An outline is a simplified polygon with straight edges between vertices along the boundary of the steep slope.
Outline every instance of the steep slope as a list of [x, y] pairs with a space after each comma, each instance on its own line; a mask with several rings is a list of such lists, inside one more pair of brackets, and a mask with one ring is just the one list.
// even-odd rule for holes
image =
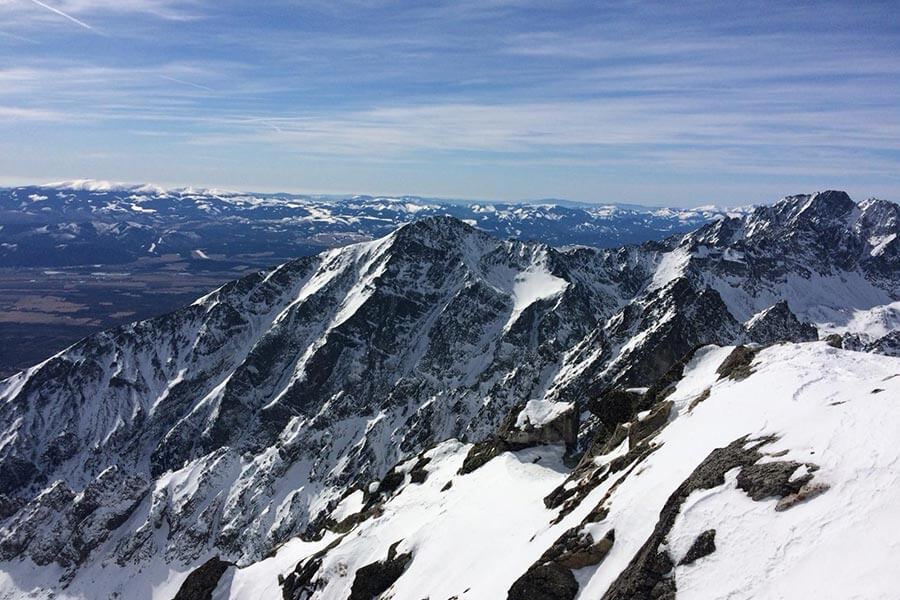
[[[258, 559], [273, 546], [297, 534], [348, 483], [381, 474], [401, 456], [448, 437], [487, 436], [520, 398], [542, 396], [547, 381], [560, 369], [560, 357], [638, 291], [653, 257], [634, 258], [635, 251], [577, 253], [576, 270], [564, 256], [546, 246], [496, 240], [454, 219], [435, 218], [408, 225], [389, 237], [301, 260], [226, 286], [174, 314], [95, 336], [3, 384], [0, 419], [6, 428], [0, 450], [4, 501], [16, 515], [0, 534], [0, 552], [6, 559], [26, 554], [41, 565], [54, 561], [74, 569], [128, 517], [133, 520], [106, 552], [120, 562], [163, 551], [174, 560], [194, 561], [214, 547], [234, 560]], [[99, 506], [71, 501], [92, 486], [111, 488], [122, 485], [120, 507], [87, 528], [84, 516], [96, 514]], [[164, 540], [155, 539], [156, 526], [164, 519], [169, 528]], [[48, 540], [41, 532], [56, 528], [61, 533]]]
[[194, 188], [166, 189], [152, 185], [122, 185], [98, 181], [73, 181], [50, 185], [0, 189], [0, 379], [40, 362], [90, 334], [177, 309], [208, 290], [254, 271], [332, 248], [382, 237], [404, 224], [432, 216], [452, 216], [500, 238], [533, 240], [556, 246], [576, 244], [604, 247], [655, 240], [692, 230], [712, 220], [732, 213], [714, 208], [675, 209], [621, 205], [592, 205], [553, 200], [539, 203], [466, 202], [415, 197], [335, 196], [245, 193]]
[[[390, 585], [392, 598], [595, 598], [727, 598], [794, 597], [893, 598], [899, 565], [890, 533], [900, 524], [897, 465], [900, 454], [891, 437], [900, 423], [900, 359], [841, 351], [816, 343], [774, 346], [757, 354], [752, 375], [740, 381], [718, 377], [716, 370], [733, 348], [707, 347], [697, 352], [667, 400], [674, 404], [667, 425], [649, 441], [647, 453], [635, 455], [628, 439], [608, 453], [592, 457], [590, 478], [572, 481], [590, 491], [560, 519], [560, 509], [546, 508], [543, 498], [567, 479], [558, 448], [546, 447], [503, 454], [469, 475], [457, 474], [468, 448], [452, 440], [426, 453], [427, 479], [417, 484], [409, 475], [415, 459], [400, 467], [405, 473], [402, 487], [381, 509], [346, 534], [330, 533], [320, 544], [287, 546], [270, 559], [229, 573], [217, 587], [216, 598], [249, 598], [279, 595], [278, 575], [289, 577], [286, 598], [345, 599], [367, 579], [363, 566], [385, 561], [391, 550], [411, 556]], [[645, 556], [669, 564], [661, 573], [647, 567]], [[301, 595], [295, 572], [304, 572], [308, 596]], [[530, 595], [517, 595], [515, 583], [522, 576]], [[655, 596], [652, 589], [665, 590], [674, 596]], [[861, 549], [857, 555], [846, 555], [847, 547]]]
[[900, 205], [881, 200], [873, 200], [856, 205], [845, 192], [829, 191], [815, 194], [789, 197], [771, 207], [760, 207], [744, 219], [726, 219], [685, 237], [679, 249], [690, 257], [684, 271], [718, 291], [734, 316], [743, 322], [782, 299], [789, 299], [793, 311], [804, 321], [813, 321], [826, 331], [848, 324], [857, 311], [865, 311], [896, 300], [900, 291], [897, 275], [900, 270]]
[[[848, 348], [890, 352], [894, 345], [890, 333], [896, 329], [896, 303], [900, 295], [900, 205], [881, 200], [870, 200], [857, 205], [844, 192], [828, 191], [810, 195], [790, 196], [772, 206], [758, 208], [746, 217], [723, 219], [677, 239], [669, 239], [645, 294], [616, 316], [608, 329], [619, 343], [616, 355], [601, 357], [582, 369], [603, 381], [629, 385], [643, 385], [665, 372], [665, 368], [697, 344], [743, 340], [767, 343], [778, 340], [804, 341], [834, 333], [843, 335]], [[638, 363], [609, 372], [609, 365], [632, 363], [640, 356]]]
[[[503, 453], [467, 475], [459, 473], [472, 446], [452, 439], [396, 466], [397, 478], [382, 496], [360, 490], [348, 494], [331, 512], [332, 524], [319, 541], [291, 540], [260, 561], [237, 567], [227, 564], [208, 586], [214, 600], [271, 597], [321, 599], [368, 598], [366, 590], [385, 591], [398, 600], [427, 597], [484, 599], [540, 597], [571, 600], [593, 598], [695, 598], [824, 597], [889, 599], [897, 583], [898, 564], [891, 533], [898, 525], [899, 453], [892, 434], [900, 424], [900, 359], [840, 350], [820, 343], [774, 345], [754, 355], [746, 377], [723, 376], [718, 372], [735, 349], [711, 346], [696, 351], [667, 397], [668, 418], [640, 437], [641, 417], [625, 426], [632, 434], [606, 445], [610, 450], [589, 456], [573, 471], [564, 464], [562, 446], [544, 446]], [[167, 573], [163, 556], [145, 562], [141, 575], [131, 565], [93, 564], [81, 571], [59, 597], [124, 597], [171, 598], [189, 577], [188, 570]], [[53, 580], [47, 573], [26, 563], [4, 563], [3, 589], [12, 595]], [[559, 488], [576, 490], [562, 506], [550, 500]]]
[[[113, 574], [141, 569], [141, 598], [157, 587], [172, 596], [186, 574], [203, 564], [213, 574], [233, 563], [244, 569], [283, 548], [325, 548], [312, 540], [360, 510], [382, 512], [399, 485], [446, 460], [448, 472], [464, 468], [474, 479], [494, 455], [541, 442], [565, 441], [567, 450], [529, 450], [555, 472], [527, 471], [543, 483], [520, 485], [549, 498], [546, 509], [523, 508], [530, 522], [561, 509], [564, 523], [594, 507], [583, 503], [627, 465], [654, 453], [640, 432], [657, 430], [674, 412], [661, 398], [684, 371], [683, 358], [701, 345], [810, 340], [833, 325], [821, 320], [867, 313], [889, 315], [898, 298], [896, 260], [894, 207], [871, 201], [850, 209], [839, 192], [792, 198], [742, 219], [722, 221], [676, 239], [610, 250], [579, 248], [560, 251], [541, 244], [498, 240], [454, 218], [432, 217], [404, 226], [386, 237], [297, 260], [224, 286], [180, 311], [90, 337], [49, 360], [0, 383], [0, 559], [8, 578], [0, 590], [69, 588], [75, 596], [86, 594], [103, 567]], [[847, 330], [835, 345], [890, 353], [898, 346], [890, 331], [879, 337]], [[371, 570], [397, 572], [409, 551], [376, 548], [386, 563]], [[454, 438], [440, 458], [419, 453]], [[631, 434], [621, 427], [637, 413], [645, 417]], [[798, 293], [829, 281], [829, 294]], [[549, 548], [544, 547], [517, 568], [519, 575]], [[351, 511], [341, 499], [353, 491], [360, 506]], [[566, 466], [582, 453], [586, 456], [571, 475]], [[819, 247], [838, 239], [847, 252]], [[607, 536], [595, 530], [589, 549]], [[749, 368], [738, 360], [733, 368], [745, 375]], [[377, 490], [366, 487], [373, 479], [383, 479]], [[619, 388], [649, 388], [645, 395]], [[603, 476], [601, 456], [612, 466]], [[353, 528], [359, 516], [336, 529]], [[644, 562], [634, 570], [661, 568]], [[581, 533], [568, 542], [584, 545]], [[44, 568], [39, 579], [29, 565]]]

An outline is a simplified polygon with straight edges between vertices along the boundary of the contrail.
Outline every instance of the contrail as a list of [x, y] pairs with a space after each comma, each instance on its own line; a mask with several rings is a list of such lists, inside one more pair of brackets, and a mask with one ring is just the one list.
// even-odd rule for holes
[[39, 0], [29, 0], [33, 3], [61, 16], [82, 27], [89, 30], [94, 31], [94, 28], [82, 21], [54, 7], [50, 6]]
[[193, 87], [205, 91], [213, 92], [216, 91], [206, 86], [187, 81], [164, 75], [159, 75], [160, 78], [176, 83]]

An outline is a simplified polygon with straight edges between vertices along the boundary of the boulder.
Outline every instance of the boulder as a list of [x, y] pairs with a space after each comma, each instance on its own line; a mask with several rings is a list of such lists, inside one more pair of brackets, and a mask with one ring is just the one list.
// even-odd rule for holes
[[513, 448], [521, 448], [544, 444], [564, 443], [569, 450], [576, 448], [579, 423], [579, 415], [574, 403], [555, 402], [543, 400], [531, 400], [515, 413], [515, 418], [508, 418], [499, 430], [499, 437]]
[[679, 563], [679, 565], [689, 565], [702, 558], [711, 554], [716, 550], [715, 539], [716, 532], [714, 528], [703, 532], [696, 538], [682, 560]]
[[749, 495], [753, 500], [758, 501], [771, 497], [781, 498], [796, 493], [807, 483], [812, 479], [812, 475], [808, 474], [792, 479], [793, 475], [802, 464], [791, 461], [774, 461], [749, 465], [742, 468], [737, 478], [737, 486]]
[[674, 403], [671, 401], [665, 401], [660, 403], [647, 414], [644, 418], [636, 420], [631, 426], [629, 430], [629, 447], [634, 448], [643, 440], [653, 435], [663, 428], [668, 422]]
[[732, 378], [730, 379], [740, 380], [744, 379], [752, 374], [751, 364], [756, 354], [756, 350], [743, 345], [739, 345], [731, 352], [717, 369], [716, 373], [719, 375], [719, 379]]
[[190, 573], [179, 589], [174, 600], [210, 600], [215, 589], [220, 579], [227, 569], [234, 564], [221, 560], [215, 556]]
[[574, 600], [578, 592], [579, 587], [578, 583], [570, 569], [553, 563], [532, 566], [517, 580], [513, 584], [508, 593], [507, 600]]
[[412, 558], [411, 553], [397, 554], [396, 547], [400, 542], [398, 541], [391, 546], [386, 560], [374, 562], [364, 566], [357, 570], [348, 600], [372, 600], [378, 597], [392, 586], [404, 573]]
[[538, 562], [542, 564], [552, 562], [573, 570], [599, 564], [605, 559], [615, 542], [615, 533], [611, 528], [599, 541], [595, 541], [590, 533], [581, 531], [580, 525], [565, 532], [542, 556]]

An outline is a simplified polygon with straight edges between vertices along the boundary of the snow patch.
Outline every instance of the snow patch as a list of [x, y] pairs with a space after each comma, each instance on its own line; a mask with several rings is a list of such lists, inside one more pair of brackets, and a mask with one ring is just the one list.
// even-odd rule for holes
[[544, 265], [537, 264], [530, 267], [515, 276], [512, 288], [513, 309], [504, 329], [510, 328], [526, 309], [535, 302], [561, 294], [568, 287], [568, 282], [551, 274]]
[[574, 407], [574, 404], [565, 402], [557, 402], [546, 400], [529, 400], [521, 412], [517, 415], [516, 427], [520, 428], [524, 427], [529, 423], [535, 427], [540, 427], [552, 422], [560, 416]]
[[653, 290], [662, 288], [672, 281], [682, 276], [686, 268], [690, 261], [691, 255], [685, 248], [678, 248], [663, 255], [655, 271], [648, 289]]

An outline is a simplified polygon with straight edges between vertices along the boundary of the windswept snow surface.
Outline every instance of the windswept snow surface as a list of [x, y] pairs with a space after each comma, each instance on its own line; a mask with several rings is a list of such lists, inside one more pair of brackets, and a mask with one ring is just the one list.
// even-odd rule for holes
[[[736, 487], [736, 470], [726, 474], [724, 486], [693, 492], [685, 502], [665, 546], [677, 563], [701, 531], [716, 529], [716, 552], [675, 571], [679, 599], [819, 598], [892, 600], [900, 582], [900, 555], [895, 534], [900, 527], [900, 449], [895, 436], [900, 427], [900, 359], [834, 349], [821, 342], [772, 346], [760, 352], [753, 364], [754, 373], [744, 381], [720, 380], [714, 371], [733, 348], [712, 346], [698, 350], [670, 398], [677, 409], [672, 421], [656, 439], [658, 449], [618, 485], [607, 502], [609, 516], [586, 527], [597, 540], [614, 528], [616, 541], [604, 563], [576, 571], [580, 600], [600, 598], [649, 536], [667, 499], [711, 451], [744, 436], [776, 435], [778, 440], [762, 449], [767, 454], [787, 453], [771, 460], [792, 460], [819, 465], [814, 481], [830, 486], [827, 492], [782, 512], [775, 512], [776, 498], [754, 501]], [[407, 482], [400, 493], [384, 505], [384, 512], [349, 531], [326, 556], [319, 571], [325, 582], [312, 599], [346, 599], [357, 568], [385, 558], [392, 543], [414, 556], [407, 570], [387, 593], [396, 600], [428, 598], [503, 599], [511, 585], [564, 531], [574, 526], [609, 492], [615, 477], [596, 488], [560, 524], [550, 524], [557, 511], [545, 508], [542, 498], [566, 478], [559, 448], [548, 447], [504, 454], [469, 475], [456, 475], [469, 446], [450, 440], [429, 451], [429, 477], [422, 485]], [[224, 576], [214, 598], [248, 600], [279, 592], [271, 582], [322, 546], [290, 542], [272, 558]], [[708, 389], [710, 396], [689, 410], [690, 403]]]
[[[657, 439], [661, 447], [646, 460], [639, 476], [628, 478], [614, 494], [608, 519], [591, 527], [601, 532], [614, 525], [617, 542], [601, 567], [581, 575], [581, 599], [599, 598], [652, 531], [665, 500], [712, 449], [726, 445], [742, 436], [780, 435], [765, 452], [788, 451], [781, 460], [810, 461], [820, 466], [815, 481], [832, 486], [826, 493], [779, 514], [774, 511], [775, 499], [754, 502], [735, 486], [735, 473], [730, 473], [724, 486], [691, 494], [667, 542], [677, 563], [700, 532], [715, 528], [717, 552], [691, 565], [676, 568], [678, 598], [718, 599], [759, 598], [894, 598], [900, 579], [900, 556], [891, 532], [900, 530], [900, 449], [894, 439], [900, 423], [900, 359], [837, 350], [820, 343], [775, 346], [761, 352], [754, 364], [755, 374], [744, 381], [718, 380], [713, 374], [727, 350], [707, 349], [698, 353], [671, 399], [679, 406], [679, 414]], [[712, 394], [689, 413], [684, 406], [708, 386]]]

